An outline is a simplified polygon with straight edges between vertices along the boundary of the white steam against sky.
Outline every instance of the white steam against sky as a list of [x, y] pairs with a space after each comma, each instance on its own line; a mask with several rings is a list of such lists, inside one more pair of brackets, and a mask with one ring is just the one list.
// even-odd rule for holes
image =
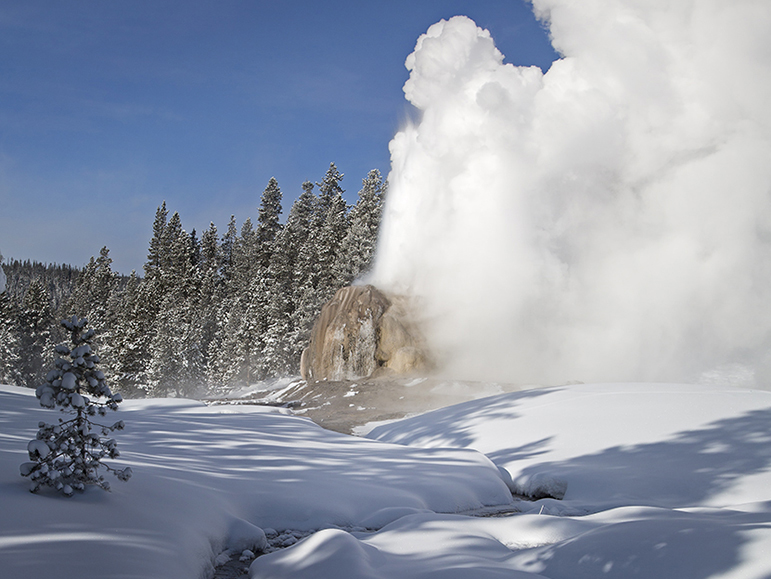
[[759, 384], [765, 385], [771, 361], [771, 11], [767, 0], [533, 0], [535, 12], [549, 27], [555, 47], [563, 57], [547, 71], [505, 64], [489, 33], [464, 16], [438, 22], [421, 37], [405, 64], [412, 73], [404, 88], [406, 98], [422, 112], [420, 121], [405, 128], [391, 142], [392, 165], [389, 192], [372, 282], [385, 289], [421, 296], [429, 340], [447, 371], [465, 377], [542, 383], [615, 380], [695, 380], [712, 369], [739, 365], [750, 369]]

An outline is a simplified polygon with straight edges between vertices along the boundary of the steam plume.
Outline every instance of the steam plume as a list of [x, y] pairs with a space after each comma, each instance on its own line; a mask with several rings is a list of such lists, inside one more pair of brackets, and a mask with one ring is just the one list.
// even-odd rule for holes
[[578, 380], [695, 380], [706, 371], [732, 364], [750, 368], [764, 384], [771, 343], [771, 13], [765, 0], [584, 0], [533, 0], [535, 12], [549, 26], [555, 48], [564, 56], [547, 71], [505, 64], [489, 33], [464, 16], [438, 22], [421, 37], [405, 64], [412, 74], [404, 87], [406, 98], [422, 112], [421, 120], [398, 133], [390, 144], [392, 160], [389, 194], [372, 282], [386, 289], [422, 296], [429, 338], [450, 373], [466, 377], [544, 383]]

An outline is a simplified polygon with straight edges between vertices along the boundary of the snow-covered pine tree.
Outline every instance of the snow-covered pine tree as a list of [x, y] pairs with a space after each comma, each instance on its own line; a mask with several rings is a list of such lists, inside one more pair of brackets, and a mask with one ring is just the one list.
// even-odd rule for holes
[[4, 287], [0, 287], [0, 384], [21, 385], [22, 381], [19, 370], [20, 354], [20, 346], [18, 334], [18, 315], [15, 304]]
[[49, 293], [47, 289], [39, 279], [34, 279], [30, 283], [24, 296], [19, 314], [19, 348], [22, 355], [19, 366], [22, 384], [28, 387], [34, 387], [42, 381], [45, 372], [43, 359], [44, 353], [51, 345], [52, 337], [53, 315], [51, 311]]
[[237, 295], [250, 285], [259, 268], [259, 243], [257, 233], [250, 218], [246, 218], [242, 226], [240, 235], [235, 240], [232, 251], [231, 264], [231, 274], [227, 281], [229, 288], [228, 295]]
[[0, 252], [0, 384], [17, 384], [18, 372], [19, 346], [17, 332], [17, 315], [15, 311], [15, 305], [5, 288], [6, 278], [2, 265], [3, 257]]
[[221, 251], [219, 245], [217, 228], [212, 221], [209, 228], [203, 234], [201, 240], [201, 256], [198, 267], [202, 274], [201, 276], [205, 286], [209, 288], [206, 294], [210, 299], [214, 299], [221, 286], [222, 280], [220, 273], [221, 257]]
[[292, 293], [293, 305], [291, 317], [291, 330], [293, 334], [293, 342], [300, 352], [304, 348], [320, 308], [321, 299], [318, 293], [319, 280], [321, 275], [321, 266], [318, 256], [319, 249], [318, 241], [324, 221], [325, 212], [321, 209], [321, 200], [312, 193], [313, 184], [306, 181], [303, 185], [303, 193], [291, 210], [298, 209], [297, 225], [287, 223], [286, 229], [298, 231], [297, 242], [286, 241], [293, 246], [292, 251], [295, 255], [292, 274]]
[[347, 285], [359, 278], [370, 269], [375, 250], [380, 221], [385, 187], [380, 172], [376, 169], [372, 169], [362, 181], [362, 188], [359, 192], [357, 202], [350, 212], [350, 227], [341, 244], [334, 267], [336, 279], [343, 285]]
[[15, 259], [9, 259], [1, 268], [6, 276], [6, 289], [10, 298], [20, 305], [32, 280], [38, 279], [49, 292], [49, 300], [52, 311], [58, 312], [66, 302], [75, 287], [80, 269], [64, 264], [48, 264], [27, 260], [23, 262]]
[[190, 260], [191, 264], [195, 267], [199, 264], [201, 257], [201, 244], [197, 236], [197, 233], [194, 227], [190, 235]]
[[223, 299], [218, 310], [218, 326], [220, 330], [214, 342], [210, 348], [207, 372], [209, 382], [215, 390], [222, 391], [239, 383], [242, 377], [243, 370], [247, 364], [246, 352], [248, 337], [242, 334], [245, 328], [245, 312], [248, 304], [245, 296], [234, 296]]
[[200, 280], [191, 261], [191, 238], [182, 228], [178, 213], [174, 213], [169, 221], [164, 234], [169, 252], [161, 259], [160, 286], [163, 292], [158, 312], [154, 320], [148, 374], [153, 393], [157, 395], [167, 395], [172, 392], [178, 395], [192, 395], [200, 392], [205, 381], [202, 353], [200, 347], [200, 326], [197, 317], [200, 288]]
[[302, 184], [302, 192], [296, 201], [292, 204], [286, 224], [280, 234], [282, 238], [280, 251], [284, 254], [280, 259], [293, 266], [297, 262], [299, 251], [308, 238], [311, 229], [314, 216], [317, 208], [318, 200], [313, 191], [314, 183], [307, 181]]
[[101, 250], [98, 258], [92, 257], [87, 265], [81, 272], [78, 278], [77, 284], [65, 307], [66, 314], [71, 315], [76, 312], [89, 320], [89, 325], [98, 333], [94, 345], [108, 358], [112, 358], [112, 334], [115, 321], [115, 312], [113, 308], [112, 297], [118, 286], [118, 275], [111, 270], [112, 260], [109, 255], [109, 250], [105, 245]]
[[246, 220], [241, 228], [241, 234], [237, 236], [235, 219], [231, 217], [227, 233], [220, 246], [220, 254], [223, 260], [222, 277], [222, 297], [219, 303], [217, 321], [219, 333], [215, 340], [215, 347], [210, 350], [207, 373], [211, 384], [218, 390], [242, 384], [250, 366], [248, 353], [252, 348], [253, 327], [245, 315], [250, 301], [249, 290], [257, 265], [257, 236], [250, 219]]
[[146, 279], [151, 279], [159, 275], [163, 258], [168, 249], [165, 245], [165, 231], [167, 224], [167, 219], [168, 214], [165, 201], [157, 209], [153, 227], [153, 236], [150, 241], [148, 254], [144, 269]]
[[319, 194], [317, 208], [316, 226], [320, 227], [327, 218], [327, 214], [330, 210], [338, 197], [342, 198], [344, 191], [339, 183], [344, 179], [344, 174], [340, 173], [334, 162], [332, 162], [321, 182], [315, 183], [319, 188]]
[[238, 385], [248, 385], [264, 378], [261, 369], [261, 360], [263, 356], [263, 339], [269, 323], [267, 318], [268, 312], [267, 304], [270, 282], [266, 271], [262, 270], [259, 275], [255, 277], [245, 294], [245, 308], [241, 326], [238, 331], [238, 347], [242, 360], [242, 367]]
[[264, 296], [262, 305], [263, 317], [260, 339], [260, 358], [258, 368], [258, 375], [262, 379], [291, 375], [294, 368], [291, 357], [294, 350], [292, 341], [293, 333], [291, 329], [291, 307], [289, 288], [291, 284], [291, 277], [287, 279], [282, 279], [283, 268], [276, 252], [264, 278]]
[[48, 485], [68, 496], [85, 489], [86, 485], [94, 485], [109, 491], [110, 484], [99, 471], [103, 468], [125, 482], [133, 475], [130, 467], [116, 469], [103, 462], [103, 458], [117, 458], [119, 454], [115, 440], [106, 436], [111, 432], [125, 428], [123, 422], [119, 421], [109, 426], [96, 423], [91, 419], [97, 415], [105, 417], [107, 410], [116, 410], [122, 399], [121, 394], [112, 394], [101, 371], [97, 369], [99, 358], [90, 346], [95, 331], [86, 329], [87, 320], [75, 316], [60, 323], [70, 334], [70, 345], [61, 344], [55, 347], [56, 354], [55, 367], [46, 376], [45, 383], [37, 388], [36, 393], [42, 407], [57, 408], [75, 416], [68, 420], [59, 419], [57, 424], [40, 422], [36, 438], [28, 443], [29, 462], [23, 463], [20, 468], [21, 475], [30, 479], [30, 491], [35, 492]]
[[332, 297], [335, 291], [346, 284], [349, 280], [339, 278], [335, 269], [335, 265], [338, 260], [342, 243], [349, 230], [348, 205], [339, 193], [333, 197], [324, 222], [316, 240], [319, 271], [317, 290], [319, 298], [323, 303]]
[[149, 301], [145, 295], [150, 286], [143, 283], [133, 270], [123, 292], [114, 294], [111, 304], [111, 310], [116, 318], [111, 336], [111, 355], [108, 361], [108, 367], [114, 387], [126, 397], [142, 397], [148, 392], [147, 370], [149, 363], [149, 355], [152, 336], [149, 330], [152, 326], [152, 317], [148, 307]]
[[259, 266], [264, 270], [268, 269], [275, 247], [276, 239], [282, 228], [280, 221], [282, 194], [276, 179], [272, 176], [262, 194], [258, 220], [257, 238]]
[[212, 390], [212, 386], [218, 383], [212, 370], [214, 353], [218, 346], [221, 327], [218, 310], [223, 294], [223, 286], [220, 271], [220, 250], [218, 239], [217, 229], [213, 222], [210, 226], [203, 234], [201, 240], [201, 258], [197, 266], [197, 274], [200, 279], [200, 294], [198, 310], [201, 336], [201, 352], [205, 369], [207, 389]]
[[221, 273], [224, 280], [227, 282], [231, 279], [231, 269], [233, 258], [233, 253], [238, 237], [235, 215], [231, 215], [226, 234], [223, 236], [220, 248], [221, 264]]
[[234, 264], [241, 264], [231, 282], [231, 301], [230, 316], [232, 321], [240, 320], [233, 336], [229, 336], [225, 341], [229, 351], [228, 356], [237, 363], [237, 367], [225, 370], [231, 386], [245, 385], [265, 377], [263, 356], [264, 336], [270, 323], [268, 308], [269, 297], [275, 282], [269, 270], [271, 258], [275, 251], [276, 239], [282, 228], [279, 219], [281, 211], [281, 191], [275, 178], [271, 178], [262, 195], [257, 229], [253, 231], [249, 218], [245, 223], [239, 240], [234, 249], [233, 258]]
[[[296, 311], [302, 302], [300, 289], [309, 274], [299, 272], [312, 264], [305, 260], [302, 267], [299, 262], [300, 252], [307, 240], [309, 235], [317, 199], [313, 193], [314, 184], [306, 181], [303, 185], [303, 191], [291, 207], [286, 223], [276, 238], [268, 270], [268, 275], [271, 281], [267, 303], [268, 313], [268, 325], [266, 333], [263, 337], [264, 348], [263, 352], [262, 371], [268, 377], [294, 375], [299, 371], [300, 354], [304, 345], [296, 326]], [[309, 252], [303, 255], [306, 260], [312, 259]]]
[[112, 260], [109, 255], [109, 249], [105, 246], [100, 251], [100, 256], [96, 259], [92, 256], [86, 267], [81, 271], [75, 288], [68, 301], [67, 308], [72, 311], [89, 312], [87, 317], [93, 327], [105, 324], [108, 318], [107, 309], [111, 295], [116, 286], [117, 277], [111, 268]]

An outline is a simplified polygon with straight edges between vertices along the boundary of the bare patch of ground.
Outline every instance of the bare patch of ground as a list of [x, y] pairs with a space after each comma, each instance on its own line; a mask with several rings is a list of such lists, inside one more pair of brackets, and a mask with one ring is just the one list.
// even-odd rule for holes
[[369, 378], [360, 380], [307, 382], [299, 380], [282, 388], [256, 391], [244, 396], [208, 401], [212, 404], [263, 404], [288, 407], [295, 414], [309, 418], [326, 429], [348, 434], [362, 434], [366, 432], [365, 426], [372, 423], [394, 420], [467, 401], [506, 392], [521, 390], [519, 386], [508, 384], [486, 383], [451, 380], [432, 377], [411, 377], [407, 378]]

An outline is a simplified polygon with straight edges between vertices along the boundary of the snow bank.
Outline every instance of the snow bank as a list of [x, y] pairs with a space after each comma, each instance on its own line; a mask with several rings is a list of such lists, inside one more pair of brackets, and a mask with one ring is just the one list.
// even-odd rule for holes
[[569, 386], [507, 394], [466, 403], [374, 428], [370, 437], [428, 448], [455, 447], [480, 449], [514, 478], [511, 484], [523, 492], [566, 490], [564, 500], [546, 499], [517, 505], [524, 513], [495, 519], [419, 513], [402, 516], [375, 533], [327, 533], [299, 543], [296, 547], [257, 559], [251, 566], [251, 578], [331, 579], [344, 568], [349, 579], [546, 577], [553, 579], [654, 577], [659, 578], [768, 577], [771, 572], [771, 437], [771, 393], [686, 385], [611, 384]]
[[531, 494], [538, 486], [566, 482], [565, 502], [591, 511], [628, 504], [671, 507], [724, 506], [770, 499], [771, 477], [766, 470], [771, 462], [771, 392], [691, 385], [607, 384], [536, 389], [465, 403], [373, 429], [369, 437], [379, 440], [429, 448], [447, 447], [472, 448], [484, 453], [496, 464], [506, 469], [523, 494]]
[[627, 508], [579, 518], [526, 515], [493, 519], [475, 519], [446, 515], [416, 515], [399, 520], [375, 534], [354, 536], [338, 531], [319, 533], [292, 548], [257, 559], [250, 568], [252, 578], [330, 579], [336, 577], [363, 579], [460, 579], [537, 578], [564, 579], [628, 578], [633, 577], [667, 579], [722, 577], [740, 578], [767, 577], [771, 566], [766, 554], [771, 548], [771, 534], [767, 529], [771, 508], [767, 505], [762, 511], [750, 513], [737, 511], [685, 512], [650, 508]]
[[346, 436], [324, 430], [305, 419], [290, 416], [275, 409], [252, 406], [209, 406], [179, 399], [126, 401], [118, 413], [127, 425], [118, 440], [121, 458], [113, 463], [133, 468], [134, 476], [128, 483], [115, 483], [111, 493], [92, 488], [70, 499], [28, 493], [26, 481], [19, 475], [19, 465], [26, 460], [27, 442], [34, 437], [38, 421], [55, 418], [55, 411], [41, 409], [31, 390], [0, 386], [0, 494], [4, 510], [0, 526], [0, 567], [4, 579], [48, 578], [54, 570], [59, 578], [157, 577], [187, 579], [208, 574], [217, 555], [226, 549], [258, 548], [264, 544], [263, 528], [313, 530], [332, 526], [359, 527], [376, 512], [398, 508], [452, 512], [512, 502], [512, 498], [493, 463], [476, 451], [443, 449], [414, 449]]

